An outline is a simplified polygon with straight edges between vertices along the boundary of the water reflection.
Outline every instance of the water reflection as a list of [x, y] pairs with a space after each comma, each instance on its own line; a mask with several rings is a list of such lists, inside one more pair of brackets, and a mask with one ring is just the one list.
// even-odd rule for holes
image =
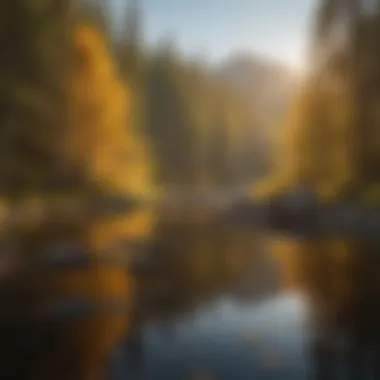
[[[0, 352], [4, 359], [0, 365], [3, 378], [32, 379], [38, 373], [40, 379], [51, 378], [51, 372], [59, 372], [59, 379], [85, 379], [88, 374], [103, 380], [103, 371], [106, 366], [109, 379], [242, 379], [364, 379], [379, 376], [380, 350], [380, 259], [378, 244], [364, 240], [331, 237], [281, 238], [252, 231], [248, 228], [233, 228], [204, 216], [161, 218], [149, 240], [141, 233], [147, 229], [140, 214], [140, 230], [133, 224], [125, 224], [122, 220], [92, 221], [90, 225], [64, 226], [43, 233], [29, 232], [15, 245], [9, 238], [9, 245], [17, 252], [28, 252], [28, 259], [9, 266], [5, 256], [3, 268], [17, 268], [17, 275], [3, 276], [0, 297], [2, 308]], [[122, 313], [116, 302], [111, 312], [77, 317], [78, 313], [89, 308], [76, 308], [76, 320], [64, 321], [57, 319], [38, 324], [31, 324], [37, 305], [74, 297], [87, 298], [99, 305], [110, 299], [121, 300], [126, 306]], [[58, 247], [58, 259], [62, 258], [65, 239], [74, 238], [83, 245], [79, 261], [69, 255], [70, 264], [58, 271], [38, 260], [52, 244]], [[102, 265], [104, 261], [83, 259], [86, 250], [92, 251], [97, 258], [106, 247], [118, 247], [118, 252], [124, 249], [129, 259]], [[131, 233], [142, 254], [130, 255], [130, 244], [123, 244]]]
[[245, 230], [228, 228], [214, 223], [193, 223], [179, 220], [161, 226], [155, 249], [159, 264], [155, 279], [151, 277], [137, 279], [146, 305], [142, 314], [143, 326], [141, 340], [144, 344], [144, 361], [141, 371], [153, 378], [193, 378], [244, 379], [257, 378], [338, 379], [342, 378], [363, 379], [378, 375], [380, 336], [380, 286], [378, 273], [380, 261], [377, 243], [343, 238], [308, 237], [301, 239], [264, 236]]
[[[255, 265], [257, 255], [254, 254], [256, 247], [256, 237], [249, 231], [242, 231], [229, 229], [213, 221], [182, 219], [161, 221], [157, 229], [150, 265], [151, 270], [147, 273], [141, 273], [135, 276], [138, 285], [143, 317], [149, 320], [172, 317], [179, 314], [188, 313], [202, 302], [209, 302], [221, 295], [232, 290], [232, 286], [241, 283], [251, 275]], [[152, 265], [156, 270], [152, 271]], [[248, 280], [246, 288], [248, 292]]]
[[211, 378], [219, 379], [284, 378], [304, 378], [306, 372], [305, 363], [306, 358], [303, 348], [305, 336], [299, 332], [299, 326], [302, 322], [302, 315], [298, 297], [293, 294], [286, 294], [275, 298], [259, 305], [237, 305], [229, 297], [222, 297], [211, 305], [203, 305], [192, 313], [192, 318], [185, 316], [179, 317], [172, 322], [175, 333], [175, 338], [169, 341], [161, 333], [161, 325], [157, 323], [150, 323], [145, 327], [144, 336], [145, 349], [144, 366], [139, 375], [150, 378], [189, 379], [207, 375]]
[[[135, 273], [137, 297], [136, 311], [139, 315], [137, 319], [136, 333], [131, 331], [119, 349], [124, 352], [124, 368], [119, 359], [113, 362], [113, 369], [118, 368], [120, 377], [137, 373], [154, 379], [169, 378], [249, 378], [254, 375], [288, 371], [291, 376], [303, 370], [300, 365], [284, 367], [286, 360], [278, 351], [278, 335], [273, 333], [281, 324], [281, 320], [271, 317], [288, 313], [290, 320], [284, 322], [287, 327], [278, 333], [286, 336], [290, 328], [294, 330], [300, 327], [299, 315], [300, 303], [291, 297], [275, 298], [281, 290], [281, 284], [278, 279], [276, 263], [267, 253], [267, 248], [258, 236], [249, 229], [238, 228], [234, 229], [210, 219], [196, 216], [192, 218], [163, 219], [158, 225], [155, 242], [151, 250], [151, 260], [147, 263], [149, 271], [139, 271]], [[253, 361], [256, 355], [247, 338], [252, 333], [251, 328], [258, 331], [266, 328], [267, 332], [263, 336], [263, 346], [259, 349], [260, 365]], [[283, 344], [296, 341], [298, 345], [299, 333], [289, 338], [281, 337]], [[296, 355], [302, 354], [299, 348]]]
[[342, 378], [363, 379], [370, 375], [377, 378], [378, 374], [380, 339], [379, 331], [380, 321], [379, 317], [380, 285], [378, 273], [379, 269], [380, 259], [378, 252], [379, 247], [377, 243], [350, 239], [330, 239], [318, 237], [311, 240], [302, 242], [289, 240], [278, 243], [275, 250], [282, 261], [283, 268], [287, 267], [288, 275], [288, 286], [298, 287], [306, 296], [309, 312], [309, 323], [312, 334], [310, 345], [310, 351], [313, 360], [312, 377], [316, 379], [335, 379]]

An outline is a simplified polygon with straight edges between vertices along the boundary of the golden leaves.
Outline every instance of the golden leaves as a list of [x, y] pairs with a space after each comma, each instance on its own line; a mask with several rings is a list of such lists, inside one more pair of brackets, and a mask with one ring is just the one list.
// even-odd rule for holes
[[109, 51], [105, 40], [98, 31], [91, 27], [84, 25], [76, 28], [73, 33], [74, 45], [74, 57], [71, 88], [71, 114], [67, 144], [68, 153], [74, 161], [82, 163], [89, 178], [93, 181], [113, 189], [142, 191], [147, 186], [148, 176], [147, 168], [148, 164], [141, 148], [142, 142], [130, 124], [131, 98], [125, 85], [118, 74], [112, 56]]

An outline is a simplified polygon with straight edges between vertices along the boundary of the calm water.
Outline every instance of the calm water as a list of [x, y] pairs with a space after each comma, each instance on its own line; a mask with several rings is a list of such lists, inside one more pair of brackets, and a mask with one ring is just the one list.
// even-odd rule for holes
[[[305, 349], [308, 339], [308, 331], [305, 325], [305, 309], [301, 298], [295, 293], [283, 293], [258, 303], [248, 302], [242, 305], [229, 297], [223, 297], [199, 308], [185, 317], [176, 319], [164, 328], [158, 324], [152, 324], [145, 327], [142, 333], [143, 356], [141, 369], [130, 377], [138, 379], [242, 379], [308, 379], [309, 359]], [[121, 379], [125, 374], [130, 372], [128, 362], [118, 357], [119, 365], [118, 371]], [[122, 350], [118, 355], [124, 355]]]
[[[298, 236], [276, 236], [247, 228], [226, 226], [199, 215], [173, 220], [160, 220], [153, 238], [135, 241], [138, 252], [129, 267], [127, 279], [125, 266], [113, 263], [110, 268], [62, 270], [61, 277], [49, 269], [37, 273], [31, 272], [29, 282], [23, 277], [31, 271], [28, 262], [20, 281], [2, 287], [4, 301], [8, 306], [19, 305], [21, 311], [34, 309], [42, 295], [55, 300], [57, 291], [95, 295], [100, 293], [118, 296], [131, 301], [126, 315], [87, 318], [40, 325], [41, 333], [25, 325], [23, 316], [10, 330], [7, 324], [2, 325], [1, 354], [12, 359], [9, 370], [6, 359], [0, 364], [13, 374], [24, 362], [23, 379], [28, 379], [29, 368], [49, 362], [48, 355], [59, 362], [59, 371], [66, 369], [65, 360], [87, 360], [90, 366], [84, 371], [91, 371], [101, 359], [108, 357], [116, 342], [121, 342], [109, 360], [109, 380], [127, 379], [174, 380], [211, 379], [229, 380], [262, 379], [380, 379], [380, 248], [378, 243], [346, 237]], [[116, 226], [124, 227], [124, 220], [118, 220], [116, 224], [101, 223], [95, 231], [97, 235], [114, 243]], [[36, 240], [35, 252], [40, 253], [40, 239], [45, 247], [46, 234], [55, 242], [55, 237], [48, 231]], [[33, 240], [27, 241], [28, 252], [34, 252], [30, 247]], [[68, 349], [61, 352], [62, 342], [66, 342]], [[67, 236], [72, 237], [73, 229], [67, 229]], [[125, 233], [123, 228], [118, 236], [124, 239]], [[117, 327], [120, 320], [127, 329]], [[64, 379], [77, 378], [69, 373]], [[35, 352], [33, 340], [41, 352]], [[125, 278], [129, 285], [124, 293]], [[31, 342], [30, 347], [24, 346], [25, 341]], [[10, 352], [8, 341], [13, 344]]]
[[[342, 239], [264, 237], [251, 231], [241, 231], [215, 227], [181, 227], [177, 226], [169, 227], [159, 240], [160, 262], [165, 262], [149, 289], [147, 275], [139, 279], [147, 312], [141, 311], [138, 326], [119, 348], [111, 363], [111, 370], [115, 379], [194, 379], [335, 379], [356, 378], [360, 379], [375, 378], [377, 357], [380, 345], [378, 320], [379, 285], [376, 273], [379, 262], [376, 256], [377, 247], [364, 242], [358, 244]], [[160, 295], [148, 296], [160, 284], [166, 290]], [[155, 299], [157, 306], [150, 306]]]

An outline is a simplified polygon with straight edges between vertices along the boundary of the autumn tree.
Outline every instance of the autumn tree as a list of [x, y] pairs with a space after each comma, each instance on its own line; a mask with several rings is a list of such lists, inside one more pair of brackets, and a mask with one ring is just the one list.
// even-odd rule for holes
[[[71, 97], [71, 118], [68, 126], [66, 147], [68, 156], [72, 161], [82, 166], [86, 176], [90, 182], [116, 191], [137, 192], [143, 192], [147, 185], [149, 166], [147, 159], [143, 154], [144, 150], [143, 143], [139, 138], [130, 122], [130, 113], [133, 106], [131, 94], [127, 91], [117, 71], [115, 63], [109, 58], [107, 47], [102, 38], [96, 30], [85, 25], [77, 28], [74, 37], [77, 50], [72, 76]], [[95, 86], [100, 90], [94, 91]]]
[[[377, 61], [379, 9], [378, 2], [342, 1], [327, 0], [321, 1], [316, 23], [314, 67], [301, 96], [296, 100], [295, 107], [291, 112], [278, 167], [279, 174], [286, 178], [287, 189], [280, 189], [280, 185], [272, 186], [278, 191], [287, 191], [308, 182], [322, 200], [329, 199], [336, 201], [347, 199], [356, 201], [369, 200], [378, 205], [379, 196], [378, 177], [378, 116], [375, 110], [378, 99], [378, 84], [379, 66]], [[370, 310], [379, 297], [379, 286], [377, 274], [379, 266], [376, 244], [364, 239], [349, 237], [344, 238], [316, 236], [307, 240], [285, 239], [277, 243], [273, 251], [284, 269], [284, 279], [288, 285], [302, 290], [309, 300], [311, 315], [317, 333], [312, 352], [320, 353], [315, 362], [322, 377], [332, 377], [335, 356], [328, 339], [324, 338], [343, 328], [351, 350], [349, 368], [354, 373], [363, 363], [360, 355], [363, 351], [370, 352], [378, 342], [378, 337], [374, 336], [367, 340], [362, 338], [378, 328], [377, 317], [372, 318], [364, 310]]]
[[[17, 188], [14, 181], [7, 189], [43, 191], [57, 172], [64, 181], [70, 181], [74, 168], [79, 174], [66, 196], [70, 197], [79, 191], [85, 195], [99, 191], [114, 195], [144, 194], [149, 186], [149, 162], [143, 151], [143, 144], [132, 128], [129, 117], [132, 105], [132, 96], [121, 80], [105, 39], [93, 26], [70, 17], [64, 18], [66, 7], [61, 4], [61, 13], [54, 7], [44, 9], [46, 18], [34, 17], [39, 7], [25, 8], [33, 2], [11, 2], [7, 15], [20, 15], [25, 24], [14, 46], [10, 44], [9, 59], [18, 57], [18, 61], [8, 62], [6, 53], [0, 71], [3, 95], [9, 94], [8, 102], [3, 105], [4, 116], [11, 112], [13, 124], [3, 123], [4, 136], [18, 136], [29, 150], [16, 150], [14, 145], [11, 153], [16, 160], [6, 184], [17, 176]], [[21, 266], [0, 293], [1, 307], [15, 317], [12, 321], [1, 326], [3, 339], [0, 350], [4, 359], [0, 368], [5, 377], [20, 374], [21, 378], [44, 378], [71, 379], [102, 378], [109, 357], [128, 331], [128, 315], [119, 312], [109, 314], [99, 311], [95, 307], [107, 307], [104, 303], [118, 303], [118, 308], [126, 308], [133, 294], [133, 286], [126, 267], [120, 261], [110, 266], [97, 263], [119, 249], [131, 250], [127, 243], [147, 239], [152, 222], [152, 214], [147, 209], [109, 220], [79, 218], [67, 221], [56, 220], [52, 223], [39, 225], [27, 231], [13, 231], [19, 244], [17, 253], [21, 260]], [[72, 244], [87, 257], [89, 265], [79, 268], [63, 270], [46, 266], [47, 256], [61, 244]], [[87, 302], [95, 306], [94, 313], [62, 322], [48, 319], [35, 320], [40, 312], [52, 310], [56, 303], [63, 302]], [[33, 354], [18, 345], [18, 334], [33, 346]], [[30, 173], [31, 167], [24, 168], [24, 162], [41, 171]], [[12, 85], [19, 83], [14, 99]], [[66, 39], [49, 41], [58, 35]], [[30, 61], [29, 71], [22, 65]], [[10, 30], [18, 33], [11, 22]], [[55, 27], [64, 29], [54, 34]], [[20, 38], [25, 38], [28, 43], [22, 43]], [[47, 25], [54, 29], [50, 34]]]

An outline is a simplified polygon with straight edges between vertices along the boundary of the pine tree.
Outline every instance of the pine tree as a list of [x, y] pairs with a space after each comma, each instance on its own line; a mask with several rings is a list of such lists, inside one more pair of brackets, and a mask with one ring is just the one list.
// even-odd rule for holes
[[186, 92], [185, 72], [186, 68], [182, 61], [176, 56], [174, 50], [168, 44], [163, 44], [157, 56], [152, 60], [147, 80], [148, 104], [148, 111], [147, 131], [151, 140], [157, 161], [157, 180], [162, 184], [182, 186], [189, 186], [194, 183], [195, 169], [194, 153], [196, 154], [194, 142], [194, 126]]
[[60, 142], [65, 129], [66, 117], [66, 75], [65, 71], [70, 54], [70, 42], [69, 31], [71, 15], [71, 2], [63, 0], [55, 1], [18, 1], [4, 0], [1, 6], [1, 12], [0, 47], [3, 57], [0, 63], [0, 109], [2, 166], [0, 164], [0, 176], [2, 184], [2, 190], [13, 195], [17, 193], [40, 190], [63, 181], [64, 173], [64, 165], [61, 153]]
[[119, 58], [121, 70], [124, 76], [132, 87], [134, 89], [139, 88], [142, 72], [141, 73], [142, 65], [142, 44], [141, 15], [140, 6], [138, 0], [130, 0], [126, 8], [119, 41]]

